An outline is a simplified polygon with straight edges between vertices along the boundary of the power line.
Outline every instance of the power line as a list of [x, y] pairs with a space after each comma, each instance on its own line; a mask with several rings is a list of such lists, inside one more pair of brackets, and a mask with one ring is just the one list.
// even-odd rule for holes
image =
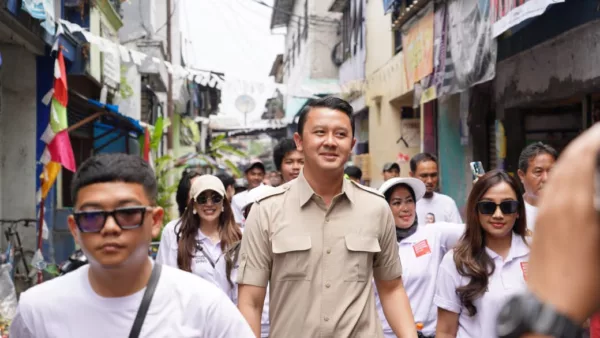
[[[330, 33], [337, 30], [337, 26], [333, 26], [330, 24], [325, 25], [321, 24], [317, 24], [310, 22], [309, 23], [311, 31], [325, 33]], [[256, 11], [251, 7], [244, 5], [245, 0], [239, 0], [239, 2], [244, 8], [262, 18], [267, 19], [271, 16], [269, 15], [265, 15]], [[290, 17], [290, 22], [296, 25], [299, 23], [304, 27], [304, 22], [295, 17]]]
[[[252, 1], [266, 7], [270, 8], [274, 11], [289, 15], [289, 16], [304, 20], [306, 19], [306, 17], [295, 14], [292, 12], [275, 7], [268, 4], [261, 0], [250, 0]], [[335, 24], [335, 25], [339, 24], [339, 20], [316, 16], [312, 17], [308, 17], [309, 20], [313, 20], [314, 23], [329, 24]]]

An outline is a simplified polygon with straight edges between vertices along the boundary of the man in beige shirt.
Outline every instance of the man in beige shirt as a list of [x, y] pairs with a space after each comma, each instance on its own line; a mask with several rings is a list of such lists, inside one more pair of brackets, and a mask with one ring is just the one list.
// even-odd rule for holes
[[300, 114], [297, 132], [294, 137], [298, 150], [305, 154], [304, 170], [297, 179], [274, 189], [269, 195], [260, 199], [254, 204], [247, 221], [243, 238], [238, 275], [239, 291], [238, 307], [258, 337], [260, 333], [260, 320], [267, 284], [270, 283], [270, 338], [305, 337], [384, 337], [375, 308], [375, 301], [371, 281], [374, 277], [386, 318], [397, 337], [417, 337], [413, 316], [401, 279], [401, 269], [392, 214], [383, 197], [375, 191], [343, 178], [344, 166], [355, 143], [351, 106], [345, 101], [335, 98], [326, 98], [307, 104]]

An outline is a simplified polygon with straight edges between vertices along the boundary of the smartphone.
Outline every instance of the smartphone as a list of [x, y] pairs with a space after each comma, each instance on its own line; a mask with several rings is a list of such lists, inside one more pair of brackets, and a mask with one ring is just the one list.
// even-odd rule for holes
[[475, 162], [470, 162], [470, 166], [472, 171], [473, 177], [474, 180], [478, 178], [479, 176], [484, 174], [485, 172], [485, 171], [481, 162], [479, 161]]

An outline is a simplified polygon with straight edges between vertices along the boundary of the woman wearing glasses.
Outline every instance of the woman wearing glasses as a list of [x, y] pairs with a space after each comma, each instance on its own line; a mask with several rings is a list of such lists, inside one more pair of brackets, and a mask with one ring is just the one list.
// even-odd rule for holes
[[235, 223], [230, 203], [225, 196], [226, 192], [223, 184], [216, 176], [208, 175], [203, 175], [194, 179], [190, 192], [190, 200], [179, 223], [174, 224], [170, 223], [163, 230], [161, 241], [156, 261], [163, 264], [178, 267], [185, 271], [191, 272], [213, 283], [222, 289], [235, 304], [237, 300], [237, 287], [235, 281], [235, 268], [239, 246], [242, 236], [241, 230]]
[[[437, 313], [437, 309], [433, 303], [436, 279], [439, 265], [445, 253], [452, 249], [466, 228], [461, 224], [440, 223], [426, 226], [419, 226], [416, 214], [416, 203], [424, 196], [426, 189], [425, 185], [421, 180], [413, 178], [391, 178], [384, 183], [379, 190], [385, 197], [388, 202], [396, 223], [396, 233], [399, 249], [399, 253], [403, 269], [402, 278], [406, 292], [410, 302], [419, 337], [433, 337], [435, 333]], [[382, 325], [385, 337], [391, 338], [396, 337], [385, 318], [379, 297], [376, 297], [376, 305]]]
[[437, 338], [457, 337], [461, 338], [476, 337], [497, 337], [495, 330], [497, 317], [501, 307], [509, 296], [526, 289], [527, 266], [530, 252], [526, 235], [527, 228], [524, 202], [516, 180], [503, 171], [494, 170], [487, 173], [478, 179], [468, 197], [466, 231], [455, 248], [444, 256], [438, 272], [437, 287], [434, 303], [438, 306]]

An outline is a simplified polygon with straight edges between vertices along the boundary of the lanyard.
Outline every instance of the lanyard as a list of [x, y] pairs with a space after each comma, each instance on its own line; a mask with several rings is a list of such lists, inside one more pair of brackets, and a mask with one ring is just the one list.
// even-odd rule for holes
[[[202, 253], [202, 255], [206, 257], [206, 258], [213, 268], [214, 269], [216, 265], [216, 263], [204, 247], [200, 241], [197, 241], [197, 243], [196, 247], [198, 251]], [[218, 262], [218, 259], [217, 260]]]

